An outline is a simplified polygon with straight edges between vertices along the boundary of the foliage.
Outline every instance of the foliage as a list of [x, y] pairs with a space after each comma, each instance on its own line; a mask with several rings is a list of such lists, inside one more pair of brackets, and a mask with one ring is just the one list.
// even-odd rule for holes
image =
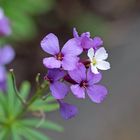
[[[8, 78], [7, 93], [4, 93], [0, 92], [0, 140], [45, 140], [49, 140], [50, 138], [41, 132], [39, 131], [43, 129], [48, 129], [60, 132], [64, 129], [59, 125], [51, 121], [46, 119], [45, 116], [44, 112], [52, 111], [57, 109], [58, 105], [53, 101], [55, 101], [53, 97], [49, 96], [44, 101], [41, 99], [36, 100], [30, 107], [28, 110], [31, 114], [27, 113], [25, 115], [21, 116], [20, 115], [23, 110], [24, 110], [24, 107], [21, 102], [17, 97], [15, 91], [13, 87], [13, 82], [10, 74], [9, 73]], [[20, 97], [22, 97], [25, 101], [28, 98], [30, 90], [30, 86], [29, 82], [25, 81], [20, 87], [19, 92]]]
[[41, 13], [46, 12], [52, 9], [54, 5], [54, 0], [0, 0], [0, 5], [4, 10], [6, 15], [10, 20], [12, 27], [12, 36], [10, 36], [10, 39], [19, 40], [25, 40], [30, 39], [36, 35], [37, 31], [36, 26], [34, 22], [34, 20], [32, 16], [37, 15], [38, 15]]

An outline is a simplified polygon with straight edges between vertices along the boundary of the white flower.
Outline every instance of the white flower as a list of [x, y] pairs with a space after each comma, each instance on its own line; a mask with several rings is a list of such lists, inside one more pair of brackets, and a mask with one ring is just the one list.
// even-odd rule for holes
[[91, 67], [91, 71], [95, 74], [98, 74], [99, 73], [98, 69], [102, 70], [106, 70], [110, 69], [110, 63], [106, 61], [105, 61], [108, 57], [108, 53], [107, 55], [106, 51], [104, 47], [99, 48], [96, 52], [95, 52], [93, 48], [91, 48], [88, 50], [88, 54], [87, 54], [89, 58], [91, 63], [90, 62]]

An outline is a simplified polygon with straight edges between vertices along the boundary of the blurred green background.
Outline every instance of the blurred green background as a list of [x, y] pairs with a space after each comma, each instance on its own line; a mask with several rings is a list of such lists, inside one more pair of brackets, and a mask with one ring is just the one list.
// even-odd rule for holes
[[40, 72], [42, 77], [45, 75], [46, 70], [42, 63], [42, 58], [47, 55], [40, 49], [40, 41], [45, 35], [51, 32], [55, 33], [59, 37], [61, 46], [70, 38], [72, 38], [72, 28], [76, 27], [79, 32], [90, 31], [92, 36], [101, 36], [104, 41], [104, 45], [107, 49], [109, 53], [109, 60], [111, 63], [112, 67], [110, 71], [104, 73], [103, 83], [108, 87], [110, 95], [107, 98], [102, 104], [98, 105], [92, 103], [88, 100], [77, 100], [71, 95], [68, 100], [78, 105], [80, 111], [77, 117], [69, 121], [63, 121], [60, 117], [58, 112], [50, 114], [49, 117], [59, 121], [66, 128], [63, 134], [50, 133], [54, 139], [69, 140], [73, 139], [82, 140], [94, 140], [92, 139], [101, 140], [138, 140], [140, 136], [140, 114], [139, 110], [140, 104], [140, 85], [139, 78], [140, 64], [139, 66], [140, 58], [139, 52], [140, 50], [139, 44], [140, 36], [140, 0], [61, 0], [0, 0], [0, 6], [4, 9], [5, 13], [11, 21], [12, 30], [13, 32], [11, 36], [2, 40], [1, 43], [7, 42], [13, 45], [17, 54], [13, 63], [8, 66], [10, 68], [14, 68], [16, 73], [18, 84], [20, 84], [22, 80], [28, 80], [34, 84], [34, 78], [36, 73]]

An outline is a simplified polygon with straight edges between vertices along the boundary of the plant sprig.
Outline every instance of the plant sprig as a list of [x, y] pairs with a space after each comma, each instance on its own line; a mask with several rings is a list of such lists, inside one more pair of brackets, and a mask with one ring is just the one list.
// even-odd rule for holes
[[[47, 100], [42, 100], [42, 96], [43, 97], [45, 93], [45, 89], [48, 87], [45, 83], [39, 84], [40, 89], [38, 87], [34, 95], [29, 98], [30, 90], [30, 86], [29, 82], [23, 82], [19, 89], [17, 88], [16, 83], [15, 75], [13, 70], [10, 70], [7, 81], [8, 82], [7, 87], [7, 94], [4, 94], [1, 90], [0, 93], [0, 115], [1, 119], [0, 122], [0, 131], [1, 131], [0, 135], [0, 139], [3, 140], [11, 139], [12, 140], [24, 140], [22, 139], [31, 140], [50, 140], [50, 138], [46, 135], [45, 135], [41, 132], [40, 132], [38, 128], [47, 129], [48, 129], [61, 132], [63, 129], [61, 126], [53, 122], [48, 120], [48, 118], [46, 118], [46, 113], [58, 109], [58, 105], [54, 98], [53, 97], [49, 95], [46, 99]], [[23, 104], [22, 100], [26, 102], [26, 104]], [[30, 117], [27, 115], [31, 113]], [[34, 115], [38, 113], [38, 115]], [[27, 134], [29, 135], [24, 135]]]

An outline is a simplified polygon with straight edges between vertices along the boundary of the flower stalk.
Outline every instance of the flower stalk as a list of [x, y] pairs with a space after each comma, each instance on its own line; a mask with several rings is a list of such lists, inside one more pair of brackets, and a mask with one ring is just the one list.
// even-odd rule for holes
[[25, 100], [21, 97], [18, 90], [17, 91], [16, 82], [14, 71], [13, 69], [10, 69], [11, 76], [14, 90], [17, 97], [21, 102], [24, 106], [25, 105], [27, 104]]
[[45, 80], [40, 86], [39, 80], [40, 74], [38, 73], [36, 77], [37, 87], [35, 94], [31, 97], [32, 98], [28, 100], [30, 101], [27, 101], [25, 100], [21, 97], [16, 85], [16, 81], [14, 73], [14, 70], [12, 69], [10, 69], [11, 76], [14, 90], [17, 97], [21, 102], [23, 105], [23, 110], [21, 110], [21, 112], [17, 115], [16, 119], [21, 117], [24, 116], [24, 113], [25, 115], [31, 105], [37, 100], [35, 99], [41, 98], [39, 97], [43, 96], [44, 92], [48, 89], [45, 88], [48, 88], [48, 84], [47, 86], [48, 82], [47, 84]]

